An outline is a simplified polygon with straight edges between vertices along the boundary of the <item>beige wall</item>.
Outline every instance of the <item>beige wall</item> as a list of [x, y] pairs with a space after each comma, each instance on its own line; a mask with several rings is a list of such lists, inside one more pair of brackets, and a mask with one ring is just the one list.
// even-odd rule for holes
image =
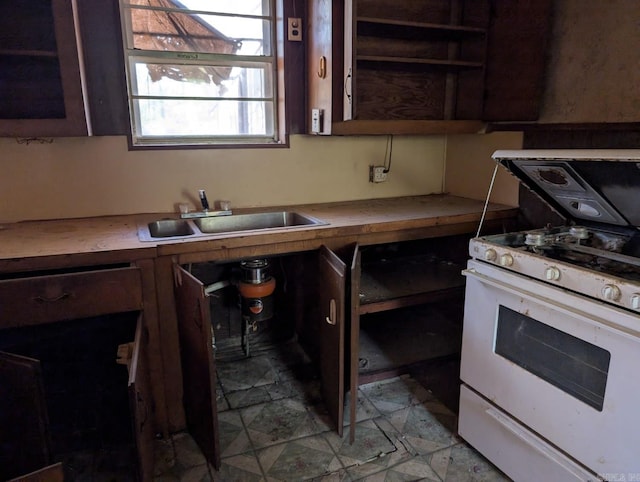
[[[516, 132], [498, 132], [486, 135], [465, 135], [449, 136], [447, 142], [445, 181], [445, 191], [455, 195], [484, 200], [487, 195], [495, 165], [491, 157], [494, 151], [500, 149], [522, 149], [522, 133]], [[514, 206], [518, 206], [518, 181], [502, 168], [498, 169], [490, 201]]]
[[290, 148], [138, 151], [128, 151], [125, 137], [57, 138], [50, 144], [18, 144], [15, 139], [0, 138], [0, 153], [2, 161], [0, 220], [5, 222], [32, 219], [50, 219], [147, 212], [173, 212], [176, 203], [187, 201], [197, 202], [197, 189], [206, 189], [210, 201], [228, 198], [235, 207], [282, 205], [423, 194], [442, 192], [446, 137], [394, 137], [392, 167], [386, 183], [374, 184], [368, 182], [369, 163], [384, 164], [387, 137], [334, 137], [292, 136]]
[[[445, 191], [467, 197], [484, 198], [488, 184], [487, 175], [493, 165], [488, 156], [497, 148], [514, 148], [519, 141], [519, 135], [492, 135], [394, 137], [391, 170], [385, 183], [368, 183], [368, 167], [370, 163], [384, 164], [387, 137], [332, 137], [292, 136], [290, 148], [128, 151], [126, 137], [57, 138], [51, 143], [20, 144], [14, 139], [0, 137], [0, 155], [2, 164], [0, 222], [154, 212], [174, 212], [178, 202], [190, 202], [197, 207], [197, 189], [206, 189], [210, 201], [229, 199], [233, 207], [271, 206], [438, 193]], [[517, 204], [510, 189], [509, 195], [493, 197], [496, 201]]]

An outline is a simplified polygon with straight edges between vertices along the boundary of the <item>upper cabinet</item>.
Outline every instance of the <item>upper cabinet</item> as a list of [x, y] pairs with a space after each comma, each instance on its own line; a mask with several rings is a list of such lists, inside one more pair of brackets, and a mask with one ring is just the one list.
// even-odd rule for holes
[[427, 0], [419, 2], [408, 0], [349, 0], [341, 1], [309, 0], [309, 37], [308, 54], [309, 78], [308, 131], [319, 134], [416, 134], [478, 132], [486, 121], [523, 121], [536, 119], [543, 77], [546, 41], [550, 23], [550, 0], [497, 2], [486, 0]]
[[34, 0], [27, 2], [1, 2], [0, 10], [0, 135], [24, 137], [35, 136], [79, 136], [88, 134], [80, 74], [80, 67], [71, 0]]
[[72, 0], [32, 0], [28, 2], [0, 2], [0, 137], [53, 137], [99, 135], [125, 135], [128, 131], [128, 117], [118, 2], [78, 2], [74, 7]]

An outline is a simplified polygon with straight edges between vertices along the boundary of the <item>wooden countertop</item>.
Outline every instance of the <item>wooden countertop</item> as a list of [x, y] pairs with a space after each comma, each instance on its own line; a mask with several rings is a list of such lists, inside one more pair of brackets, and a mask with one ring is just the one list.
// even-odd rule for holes
[[[464, 232], [474, 232], [481, 217], [484, 202], [448, 195], [428, 195], [407, 197], [253, 209], [237, 209], [234, 213], [252, 212], [284, 209], [310, 215], [325, 221], [328, 225], [214, 235], [163, 241], [139, 241], [137, 227], [158, 219], [179, 217], [174, 213], [159, 213], [45, 221], [32, 221], [0, 225], [0, 272], [22, 271], [70, 266], [122, 263], [165, 255], [179, 256], [181, 261], [194, 261], [199, 259], [198, 253], [219, 252], [220, 259], [241, 255], [254, 255], [311, 249], [325, 243], [336, 245], [353, 240], [365, 244], [396, 241]], [[486, 217], [488, 223], [515, 217], [517, 208], [490, 203]]]

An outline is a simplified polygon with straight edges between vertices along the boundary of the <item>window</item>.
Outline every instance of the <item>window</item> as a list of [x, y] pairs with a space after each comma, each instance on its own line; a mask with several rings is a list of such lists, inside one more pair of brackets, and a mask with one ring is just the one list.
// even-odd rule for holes
[[279, 99], [284, 90], [278, 81], [276, 44], [275, 0], [121, 0], [121, 9], [133, 146], [187, 145], [236, 145], [281, 143], [284, 134], [280, 126], [283, 122]]

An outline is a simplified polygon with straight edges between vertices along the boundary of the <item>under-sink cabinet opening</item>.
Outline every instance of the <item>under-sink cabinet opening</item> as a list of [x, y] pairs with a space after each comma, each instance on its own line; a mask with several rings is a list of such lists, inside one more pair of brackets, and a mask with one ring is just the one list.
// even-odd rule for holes
[[[235, 389], [233, 383], [219, 380], [217, 371], [232, 371], [234, 360], [250, 357], [260, 358], [267, 350], [275, 348], [302, 362], [306, 373], [288, 375], [317, 381], [324, 406], [335, 430], [342, 435], [345, 395], [351, 381], [345, 360], [345, 339], [349, 339], [350, 327], [347, 317], [347, 264], [335, 253], [324, 246], [321, 250], [278, 256], [220, 262], [206, 262], [175, 267], [175, 287], [181, 349], [185, 414], [189, 431], [209, 461], [217, 468], [220, 464], [220, 455], [224, 450], [218, 435], [218, 403]], [[345, 253], [354, 253], [355, 245], [345, 249]]]
[[[357, 397], [352, 397], [360, 384], [408, 373], [429, 377], [424, 362], [431, 362], [433, 367], [444, 360], [458, 366], [460, 348], [464, 282], [461, 272], [466, 254], [467, 235], [446, 238], [360, 247], [354, 244], [331, 250], [324, 246], [319, 250], [258, 258], [203, 262], [175, 265], [175, 290], [181, 350], [185, 412], [188, 430], [216, 469], [230, 442], [219, 435], [224, 410], [257, 405], [283, 395], [292, 383], [305, 386], [304, 401], [316, 417], [339, 434], [354, 440]], [[444, 400], [456, 398], [459, 386], [458, 372], [447, 369], [452, 379], [448, 385], [452, 394], [442, 396]], [[237, 366], [253, 366], [253, 373], [239, 373]], [[250, 388], [251, 397], [239, 400], [240, 392], [246, 394]], [[233, 364], [251, 358], [253, 363]], [[456, 401], [449, 403], [455, 411]]]

